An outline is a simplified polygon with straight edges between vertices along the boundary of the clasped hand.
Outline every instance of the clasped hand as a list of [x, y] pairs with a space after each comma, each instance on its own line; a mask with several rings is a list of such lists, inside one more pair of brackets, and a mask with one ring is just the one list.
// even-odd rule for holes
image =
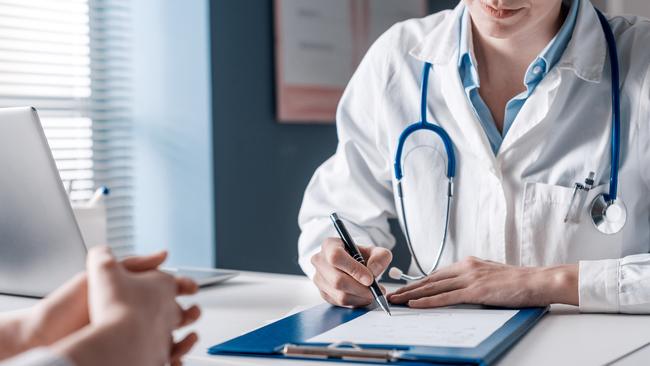
[[197, 320], [201, 312], [196, 305], [183, 310], [177, 302], [177, 296], [193, 294], [198, 290], [196, 283], [189, 278], [177, 278], [159, 271], [158, 266], [167, 258], [165, 252], [147, 256], [129, 258], [118, 262], [107, 247], [95, 247], [88, 252], [87, 272], [78, 275], [31, 308], [11, 313], [0, 314], [0, 360], [39, 346], [49, 346], [54, 351], [70, 359], [77, 365], [180, 365], [182, 356], [197, 342], [197, 334], [191, 333], [178, 342], [173, 341], [172, 332]]

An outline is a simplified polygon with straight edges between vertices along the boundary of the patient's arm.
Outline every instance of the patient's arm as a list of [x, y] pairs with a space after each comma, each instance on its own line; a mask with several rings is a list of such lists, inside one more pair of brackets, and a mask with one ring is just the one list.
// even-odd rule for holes
[[4, 313], [0, 313], [0, 360], [5, 359], [32, 348], [49, 345], [73, 333], [88, 324], [87, 291], [87, 283], [85, 274], [78, 274], [46, 298], [40, 301], [31, 308]]
[[29, 348], [26, 346], [28, 342], [24, 324], [27, 311], [23, 310], [11, 312], [0, 314], [0, 360], [5, 359], [14, 355], [20, 353]]

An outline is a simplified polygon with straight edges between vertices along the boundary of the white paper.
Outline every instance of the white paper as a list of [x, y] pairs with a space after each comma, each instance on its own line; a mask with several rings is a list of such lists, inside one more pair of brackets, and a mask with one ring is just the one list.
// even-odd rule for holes
[[420, 309], [399, 308], [395, 307], [391, 309], [392, 318], [380, 310], [374, 310], [308, 340], [309, 343], [332, 343], [345, 341], [363, 345], [386, 345], [456, 347], [476, 347], [517, 313], [516, 310], [461, 309], [457, 308]]
[[313, 0], [309, 1], [301, 0], [283, 0], [281, 11], [281, 31], [280, 35], [283, 46], [282, 53], [282, 62], [283, 78], [286, 84], [343, 88], [352, 74], [355, 66], [352, 60], [354, 45], [350, 5], [349, 0]]
[[368, 3], [356, 0], [281, 0], [279, 36], [282, 45], [281, 54], [282, 69], [284, 82], [291, 85], [332, 88], [344, 88], [369, 46], [384, 32], [395, 23], [409, 18], [420, 17], [426, 14], [426, 3], [421, 0], [374, 0]]

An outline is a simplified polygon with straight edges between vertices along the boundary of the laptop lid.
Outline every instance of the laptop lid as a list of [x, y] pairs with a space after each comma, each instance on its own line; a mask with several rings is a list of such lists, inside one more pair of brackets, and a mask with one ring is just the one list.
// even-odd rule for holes
[[84, 269], [86, 249], [40, 122], [36, 110], [29, 107], [0, 109], [0, 293], [40, 297], [44, 296], [63, 283], [72, 276]]

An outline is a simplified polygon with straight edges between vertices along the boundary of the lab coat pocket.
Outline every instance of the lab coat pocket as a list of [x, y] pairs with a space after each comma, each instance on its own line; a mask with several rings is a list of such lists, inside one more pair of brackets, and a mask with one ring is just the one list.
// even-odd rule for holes
[[563, 222], [573, 194], [574, 188], [540, 183], [534, 183], [528, 182], [525, 187], [521, 228], [521, 264], [533, 266], [567, 263], [575, 263], [580, 260], [611, 258], [619, 258], [621, 254], [621, 234], [607, 235], [598, 231], [593, 224], [589, 211], [592, 202], [597, 195], [607, 191], [607, 185], [602, 185], [595, 187], [588, 191], [584, 205], [578, 213], [579, 222]]

